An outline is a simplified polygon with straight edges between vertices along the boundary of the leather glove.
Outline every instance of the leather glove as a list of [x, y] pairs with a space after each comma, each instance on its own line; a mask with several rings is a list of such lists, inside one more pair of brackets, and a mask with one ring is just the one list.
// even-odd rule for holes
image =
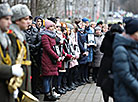
[[12, 65], [12, 74], [19, 77], [23, 75], [23, 70], [21, 66], [21, 64], [14, 64], [16, 65]]

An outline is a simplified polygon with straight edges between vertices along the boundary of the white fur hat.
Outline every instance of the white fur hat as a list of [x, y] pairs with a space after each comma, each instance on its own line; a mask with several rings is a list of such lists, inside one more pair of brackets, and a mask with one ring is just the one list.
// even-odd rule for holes
[[0, 18], [6, 16], [12, 16], [13, 14], [8, 3], [2, 3], [4, 4], [0, 4]]
[[16, 5], [11, 8], [13, 13], [12, 20], [13, 21], [15, 21], [28, 16], [31, 16], [31, 13], [27, 6], [22, 4], [18, 4]]

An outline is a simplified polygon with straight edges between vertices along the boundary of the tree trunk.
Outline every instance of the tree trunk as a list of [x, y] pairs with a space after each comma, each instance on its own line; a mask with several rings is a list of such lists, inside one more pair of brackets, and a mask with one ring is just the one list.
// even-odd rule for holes
[[[24, 1], [24, 0], [22, 0], [21, 2], [23, 5]], [[28, 1], [30, 0], [26, 0]]]
[[14, 5], [16, 5], [18, 1], [19, 0], [14, 0]]
[[32, 16], [35, 17], [36, 15], [36, 0], [31, 0], [31, 8]]
[[36, 0], [36, 15], [38, 15], [38, 11], [40, 3], [40, 0]]

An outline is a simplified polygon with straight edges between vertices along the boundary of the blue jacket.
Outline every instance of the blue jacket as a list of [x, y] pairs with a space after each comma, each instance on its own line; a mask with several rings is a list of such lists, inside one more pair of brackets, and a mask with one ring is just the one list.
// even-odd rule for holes
[[[114, 94], [115, 102], [138, 102], [138, 42], [133, 40], [129, 38], [123, 37], [122, 35], [116, 34], [115, 37], [113, 45], [113, 52], [114, 50], [113, 57], [113, 63], [112, 67], [114, 78]], [[133, 61], [133, 66], [132, 64]]]
[[86, 56], [81, 55], [86, 51], [87, 51], [87, 48], [84, 47], [84, 43], [87, 43], [87, 39], [86, 38], [87, 34], [82, 33], [78, 32], [78, 42], [81, 54], [79, 60], [78, 59], [79, 64], [86, 64], [87, 62], [88, 57]]
[[[88, 58], [88, 62], [92, 62], [93, 58], [93, 47], [91, 46], [89, 47], [88, 48], [89, 53]], [[90, 27], [86, 28], [85, 27], [85, 32], [87, 35], [87, 43], [88, 41], [88, 34], [94, 34], [94, 32], [92, 32], [91, 28], [90, 30]]]

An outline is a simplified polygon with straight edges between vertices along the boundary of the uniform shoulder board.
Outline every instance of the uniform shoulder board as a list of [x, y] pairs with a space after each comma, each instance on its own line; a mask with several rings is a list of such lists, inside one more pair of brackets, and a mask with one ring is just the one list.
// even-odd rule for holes
[[14, 32], [12, 30], [8, 30], [7, 33], [8, 34], [12, 34]]
[[14, 36], [15, 37], [16, 37], [15, 33], [11, 30], [9, 30], [8, 29], [7, 34], [11, 35], [10, 34]]

